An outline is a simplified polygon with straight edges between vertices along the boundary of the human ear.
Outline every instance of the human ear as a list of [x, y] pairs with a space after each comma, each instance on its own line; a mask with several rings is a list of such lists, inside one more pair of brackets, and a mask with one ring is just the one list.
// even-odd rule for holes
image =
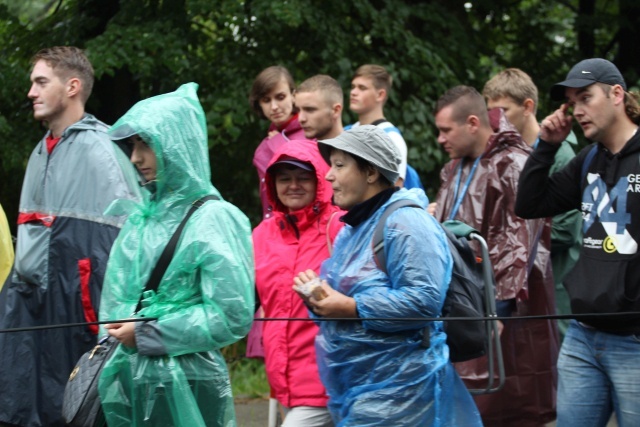
[[535, 103], [532, 98], [527, 98], [523, 103], [523, 104], [525, 111], [525, 116], [529, 115], [530, 114], [534, 114], [535, 108]]
[[366, 171], [367, 183], [371, 184], [376, 182], [379, 178], [380, 174], [379, 170], [372, 165], [369, 165]]
[[332, 106], [333, 115], [337, 117], [339, 117], [342, 113], [343, 108], [342, 104], [337, 103]]
[[69, 97], [77, 96], [81, 91], [82, 89], [82, 82], [80, 79], [76, 78], [72, 78], [67, 81], [67, 93]]
[[614, 105], [617, 105], [621, 103], [624, 104], [625, 91], [622, 87], [621, 85], [617, 84], [612, 87], [611, 92], [612, 96], [614, 100]]
[[480, 119], [475, 115], [471, 115], [467, 117], [466, 123], [469, 127], [471, 132], [475, 131], [480, 125]]

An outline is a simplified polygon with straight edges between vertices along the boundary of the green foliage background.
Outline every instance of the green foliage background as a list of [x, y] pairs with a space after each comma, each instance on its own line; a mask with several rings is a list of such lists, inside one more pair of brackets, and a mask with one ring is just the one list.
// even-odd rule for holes
[[139, 99], [176, 89], [182, 83], [194, 81], [200, 84], [199, 96], [207, 114], [213, 182], [229, 200], [243, 209], [256, 225], [260, 213], [256, 175], [251, 163], [253, 151], [265, 134], [268, 124], [251, 113], [246, 99], [254, 77], [268, 65], [281, 64], [289, 68], [298, 82], [318, 73], [330, 74], [344, 86], [346, 104], [344, 123], [356, 121], [348, 111], [348, 92], [352, 72], [362, 63], [378, 63], [388, 68], [394, 76], [394, 87], [385, 110], [388, 119], [401, 128], [409, 146], [409, 161], [420, 173], [431, 197], [438, 188], [438, 171], [447, 158], [437, 145], [432, 113], [435, 101], [448, 87], [463, 83], [481, 89], [487, 78], [504, 67], [519, 67], [531, 74], [541, 90], [540, 116], [552, 108], [545, 95], [549, 86], [563, 77], [571, 64], [584, 57], [603, 56], [616, 61], [631, 83], [638, 80], [640, 53], [632, 41], [637, 40], [640, 12], [632, 0], [569, 0], [561, 1], [527, 0], [519, 1], [481, 0], [470, 2], [455, 0], [412, 1], [408, 0], [285, 0], [21, 0], [0, 0], [0, 201], [13, 225], [15, 221], [22, 178], [29, 154], [45, 130], [32, 119], [30, 101], [25, 97], [29, 87], [30, 57], [42, 47], [67, 44], [85, 48], [96, 70], [97, 83], [86, 110], [111, 124]]

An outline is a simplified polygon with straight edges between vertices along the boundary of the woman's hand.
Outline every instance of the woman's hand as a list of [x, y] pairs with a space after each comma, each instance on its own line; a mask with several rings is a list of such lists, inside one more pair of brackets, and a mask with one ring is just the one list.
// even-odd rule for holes
[[326, 281], [322, 280], [321, 287], [326, 296], [319, 300], [312, 296], [307, 296], [299, 290], [302, 285], [315, 279], [317, 276], [313, 270], [309, 270], [300, 273], [294, 280], [295, 284], [293, 288], [316, 315], [331, 318], [356, 318], [357, 316], [355, 300], [335, 290], [328, 285]]
[[104, 326], [108, 333], [122, 344], [127, 347], [134, 348], [136, 347], [135, 332], [135, 322], [126, 322], [124, 323], [119, 323], [105, 324]]

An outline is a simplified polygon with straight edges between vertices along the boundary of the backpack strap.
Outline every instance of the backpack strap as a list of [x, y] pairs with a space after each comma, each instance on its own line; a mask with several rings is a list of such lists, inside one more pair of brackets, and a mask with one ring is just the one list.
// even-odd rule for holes
[[403, 207], [412, 207], [422, 209], [424, 208], [411, 200], [402, 199], [404, 200], [398, 200], [389, 204], [382, 214], [375, 227], [372, 239], [372, 250], [377, 267], [387, 275], [386, 256], [384, 246], [384, 230], [388, 217], [396, 210]]
[[143, 290], [134, 313], [137, 313], [142, 307], [143, 294], [149, 290], [157, 290], [159, 283], [173, 257], [176, 247], [186, 223], [196, 210], [202, 206], [207, 200], [219, 200], [219, 197], [215, 195], [208, 195], [193, 202], [191, 207], [181, 222], [164, 249], [152, 272], [144, 289]]
[[597, 144], [594, 144], [594, 145], [590, 150], [584, 160], [582, 165], [581, 172], [581, 183], [583, 182], [587, 174], [588, 170], [588, 169], [594, 158], [597, 153], [597, 148], [598, 148]]

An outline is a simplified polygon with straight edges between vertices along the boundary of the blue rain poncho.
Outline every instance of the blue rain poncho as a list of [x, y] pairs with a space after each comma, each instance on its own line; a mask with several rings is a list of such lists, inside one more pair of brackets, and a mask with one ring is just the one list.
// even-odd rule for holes
[[[322, 321], [316, 342], [317, 358], [321, 377], [330, 397], [329, 408], [337, 426], [408, 426], [482, 426], [481, 421], [473, 400], [449, 361], [449, 351], [441, 322], [364, 320], [360, 321]], [[440, 314], [452, 270], [452, 261], [444, 232], [433, 217], [424, 210], [404, 207], [389, 215], [385, 229], [385, 251], [387, 258], [388, 276], [376, 267], [372, 250], [372, 235], [382, 213], [390, 203], [400, 199], [409, 199], [426, 208], [428, 201], [422, 190], [401, 189], [369, 218], [355, 227], [346, 225], [337, 237], [333, 254], [322, 266], [321, 275], [334, 289], [355, 299], [359, 318], [407, 318], [434, 317]], [[421, 346], [422, 331], [425, 327], [430, 331], [431, 344], [428, 349]]]
[[[103, 370], [99, 383], [100, 396], [109, 426], [236, 426], [233, 401], [227, 367], [219, 349], [243, 338], [251, 326], [254, 303], [254, 272], [250, 224], [245, 215], [232, 205], [222, 200], [210, 200], [195, 212], [184, 229], [172, 260], [156, 292], [147, 291], [139, 316], [158, 317], [157, 321], [141, 322], [136, 325], [136, 350], [120, 345]], [[157, 157], [157, 180], [146, 186], [154, 185], [141, 204], [134, 206], [113, 247], [107, 269], [99, 320], [112, 320], [130, 317], [153, 268], [166, 245], [193, 202], [209, 194], [220, 195], [210, 182], [205, 116], [196, 94], [197, 84], [182, 85], [176, 92], [158, 96], [139, 102], [116, 123], [110, 133], [115, 140], [137, 133], [150, 145]]]

